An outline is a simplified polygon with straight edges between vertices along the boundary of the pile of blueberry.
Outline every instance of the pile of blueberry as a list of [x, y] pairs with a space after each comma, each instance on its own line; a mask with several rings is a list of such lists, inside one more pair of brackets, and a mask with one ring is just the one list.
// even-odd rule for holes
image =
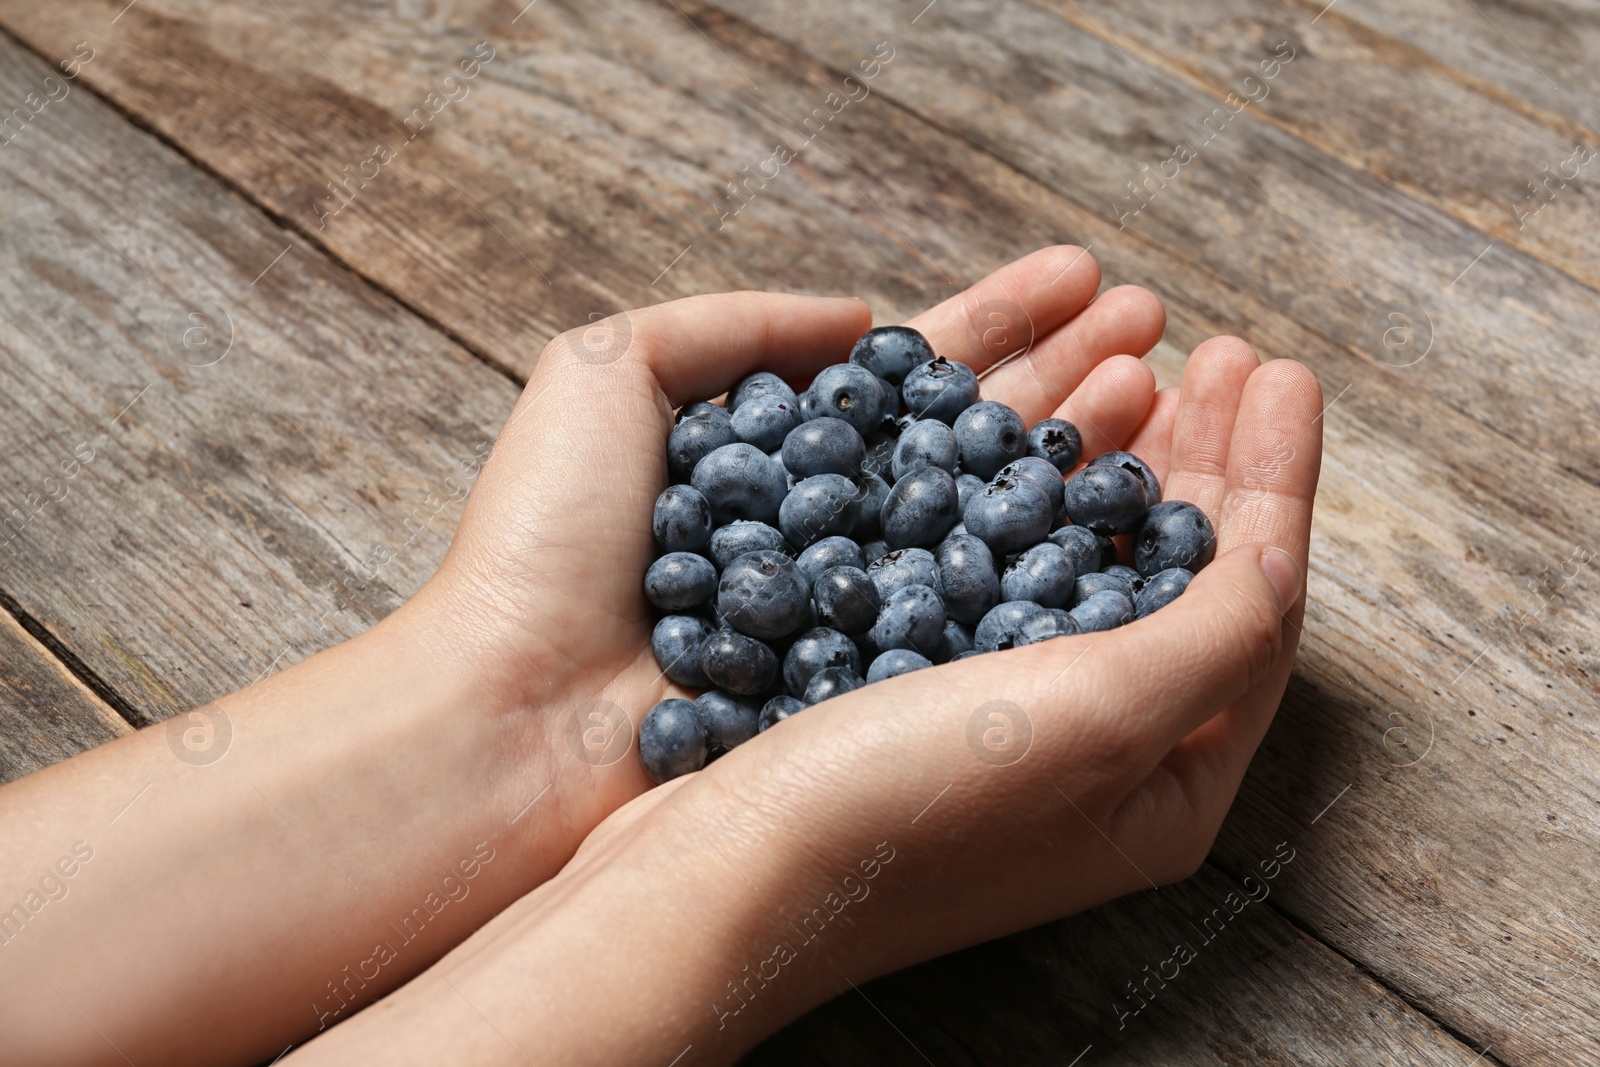
[[[923, 335], [906, 326], [873, 328], [856, 343], [847, 363], [829, 366], [800, 394], [771, 372], [754, 373], [732, 389], [723, 407], [704, 401], [683, 407], [666, 445], [672, 483], [656, 501], [653, 528], [661, 553], [644, 578], [646, 597], [664, 614], [652, 633], [654, 653], [667, 678], [705, 693], [695, 700], [667, 699], [653, 707], [640, 727], [640, 755], [657, 783], [689, 772], [809, 705], [909, 671], [1062, 636], [1109, 629], [1150, 614], [1175, 599], [1216, 552], [1213, 525], [1195, 504], [1161, 500], [1158, 478], [1142, 460], [1126, 452], [1104, 453], [1080, 468], [1081, 436], [1071, 422], [1047, 418], [1029, 430], [1011, 407], [979, 398], [978, 378], [968, 366], [936, 357]], [[1119, 563], [1113, 536], [1131, 534], [1132, 567]]]

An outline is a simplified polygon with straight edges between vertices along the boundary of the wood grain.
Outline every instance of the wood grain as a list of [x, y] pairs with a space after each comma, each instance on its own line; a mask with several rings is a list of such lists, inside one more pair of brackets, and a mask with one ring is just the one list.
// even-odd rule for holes
[[0, 785], [132, 731], [131, 727], [33, 637], [9, 612], [0, 611], [0, 706]]

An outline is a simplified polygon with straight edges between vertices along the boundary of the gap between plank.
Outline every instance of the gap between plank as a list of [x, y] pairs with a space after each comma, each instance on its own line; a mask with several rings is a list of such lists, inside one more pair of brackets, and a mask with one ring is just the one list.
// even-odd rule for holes
[[23, 609], [19, 603], [5, 590], [0, 589], [0, 608], [5, 611], [54, 658], [59, 668], [72, 676], [121, 717], [131, 728], [136, 730], [158, 721], [142, 713], [124, 698], [37, 619]]

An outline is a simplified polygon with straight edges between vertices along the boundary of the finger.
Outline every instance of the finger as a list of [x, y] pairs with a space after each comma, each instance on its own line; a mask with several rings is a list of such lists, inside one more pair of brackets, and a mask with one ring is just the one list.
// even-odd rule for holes
[[1259, 358], [1248, 344], [1234, 337], [1217, 337], [1200, 344], [1188, 359], [1181, 389], [1180, 404], [1173, 429], [1169, 474], [1163, 489], [1164, 499], [1186, 500], [1198, 506], [1215, 520], [1224, 495], [1234, 423], [1242, 391], [1251, 373], [1259, 366]]
[[1146, 460], [1163, 486], [1168, 482], [1171, 445], [1176, 414], [1179, 409], [1181, 390], [1175, 386], [1157, 390], [1149, 412], [1142, 423], [1125, 446], [1125, 450]]
[[1053, 414], [1077, 426], [1083, 439], [1083, 457], [1088, 459], [1107, 451], [1121, 449], [1147, 417], [1155, 396], [1154, 374], [1142, 360], [1130, 355], [1117, 355], [1097, 365]]
[[1301, 364], [1285, 359], [1272, 361], [1253, 371], [1243, 389], [1229, 447], [1225, 491], [1218, 523], [1219, 548], [1250, 541], [1266, 541], [1287, 550], [1301, 568], [1306, 565], [1313, 502], [1320, 470], [1322, 435], [1322, 392], [1316, 378]]
[[983, 397], [1011, 405], [1030, 424], [1040, 419], [1070, 395], [1095, 367], [1119, 352], [1142, 356], [1158, 343], [1165, 326], [1165, 310], [1157, 296], [1138, 286], [1120, 286], [1100, 295], [1077, 317], [1036, 342], [1026, 353], [993, 369], [983, 380]]
[[770, 370], [787, 380], [808, 380], [821, 366], [846, 359], [853, 342], [872, 325], [869, 308], [860, 300], [759, 292], [736, 292], [691, 297], [621, 314], [558, 336], [546, 349], [537, 371], [547, 375], [581, 375], [586, 388], [598, 395], [608, 390], [606, 372], [643, 366], [653, 374], [672, 407], [721, 394], [757, 368]]
[[980, 372], [1030, 344], [1035, 344], [1080, 313], [1093, 300], [1101, 279], [1099, 266], [1086, 250], [1075, 246], [1056, 246], [1038, 250], [997, 270], [969, 288], [910, 320], [907, 324], [923, 333], [938, 356], [967, 364]]

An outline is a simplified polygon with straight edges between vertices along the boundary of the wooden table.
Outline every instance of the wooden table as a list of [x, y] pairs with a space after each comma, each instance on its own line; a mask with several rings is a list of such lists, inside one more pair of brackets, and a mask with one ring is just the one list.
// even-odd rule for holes
[[[1194, 342], [1225, 331], [1313, 367], [1329, 401], [1305, 637], [1288, 698], [1199, 877], [877, 981], [804, 1018], [751, 1056], [754, 1063], [1589, 1064], [1600, 1062], [1600, 896], [1594, 544], [1600, 505], [1600, 262], [1598, 13], [1568, 0], [1349, 0], [895, 1], [430, 0], [335, 5], [298, 0], [4, 0], [0, 7], [0, 416], [0, 539], [0, 766], [11, 777], [213, 698], [364, 629], [412, 593], [440, 559], [459, 511], [445, 480], [495, 434], [543, 342], [594, 315], [694, 292], [749, 287], [861, 294], [893, 322], [1038, 245], [1067, 240], [1091, 247], [1110, 283], [1139, 282], [1167, 301], [1170, 333], [1150, 360], [1170, 384]], [[1243, 900], [1240, 879], [1274, 856], [1285, 859], [1266, 900]], [[795, 158], [761, 170], [782, 143]]]

